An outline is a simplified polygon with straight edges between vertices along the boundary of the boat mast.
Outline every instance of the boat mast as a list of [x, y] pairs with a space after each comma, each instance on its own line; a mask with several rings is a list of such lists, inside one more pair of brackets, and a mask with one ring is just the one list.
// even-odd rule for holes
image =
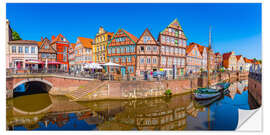
[[209, 28], [209, 45], [207, 51], [207, 69], [208, 83], [208, 89], [211, 84], [210, 81], [211, 76], [210, 78], [210, 60], [211, 62], [210, 57], [210, 53], [209, 53], [211, 49], [211, 25]]

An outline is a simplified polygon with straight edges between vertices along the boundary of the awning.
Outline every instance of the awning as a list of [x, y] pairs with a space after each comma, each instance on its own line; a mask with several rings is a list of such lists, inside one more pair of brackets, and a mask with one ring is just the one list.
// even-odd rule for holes
[[27, 64], [44, 64], [44, 62], [37, 60], [30, 60], [25, 62]]

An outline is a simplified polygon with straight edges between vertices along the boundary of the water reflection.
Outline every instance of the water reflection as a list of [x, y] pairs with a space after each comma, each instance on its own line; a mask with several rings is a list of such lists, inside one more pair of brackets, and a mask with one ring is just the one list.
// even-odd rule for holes
[[[237, 127], [238, 117], [238, 108], [245, 109], [251, 109], [253, 101], [249, 97], [247, 87], [247, 81], [233, 82], [229, 89], [231, 92], [229, 95], [225, 96], [206, 107], [199, 105], [192, 97], [190, 93], [182, 95], [174, 96], [170, 98], [158, 98], [134, 100], [114, 100], [106, 101], [84, 102], [71, 102], [68, 98], [61, 96], [53, 96], [38, 94], [40, 95], [22, 96], [20, 100], [16, 99], [8, 100], [7, 107], [7, 127], [11, 130], [233, 130]], [[47, 96], [50, 102], [41, 100], [36, 100], [34, 103], [44, 107], [38, 108], [32, 108], [24, 111], [40, 113], [27, 114], [16, 111], [14, 108], [20, 108], [16, 102], [17, 100], [27, 105], [32, 103], [23, 101], [36, 99], [42, 95], [44, 97]], [[47, 111], [40, 111], [47, 106], [51, 106]]]

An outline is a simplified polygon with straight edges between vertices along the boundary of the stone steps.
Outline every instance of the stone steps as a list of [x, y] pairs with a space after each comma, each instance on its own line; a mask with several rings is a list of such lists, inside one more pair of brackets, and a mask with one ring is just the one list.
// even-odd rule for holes
[[78, 89], [66, 94], [66, 96], [72, 99], [73, 100], [77, 100], [89, 94], [90, 93], [95, 92], [93, 91], [99, 90], [97, 89], [105, 85], [108, 82], [103, 82], [99, 81], [97, 82], [91, 82], [78, 88]]

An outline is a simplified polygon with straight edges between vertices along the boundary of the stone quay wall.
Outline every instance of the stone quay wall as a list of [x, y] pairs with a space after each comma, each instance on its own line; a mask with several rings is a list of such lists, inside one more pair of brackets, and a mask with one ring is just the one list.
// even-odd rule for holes
[[[79, 89], [85, 86], [94, 86], [92, 87], [84, 87], [90, 89], [82, 90], [83, 96], [80, 94], [76, 94], [81, 96], [77, 98], [75, 97], [76, 100], [89, 100], [112, 99], [125, 99], [142, 98], [146, 98], [164, 96], [164, 92], [169, 89], [171, 90], [173, 95], [178, 94], [189, 92], [199, 87], [206, 87], [208, 79], [202, 76], [200, 77], [182, 78], [178, 80], [172, 80], [150, 81], [145, 81], [141, 80], [133, 81], [103, 81], [87, 79], [74, 78], [70, 77], [52, 76], [41, 76], [23, 77], [13, 77], [7, 78], [7, 94], [12, 95], [10, 96], [12, 99], [13, 90], [15, 86], [25, 81], [31, 81], [31, 79], [35, 81], [41, 81], [45, 83], [49, 84], [53, 87], [49, 91], [50, 94], [55, 95], [67, 95], [70, 93], [76, 93], [80, 92]], [[236, 78], [240, 78], [242, 76], [246, 76], [249, 74], [244, 73], [226, 72], [218, 73], [212, 76], [211, 77], [211, 85], [225, 80]]]
[[262, 99], [262, 87], [261, 83], [262, 75], [260, 74], [254, 73], [250, 73], [248, 77], [248, 88], [249, 92], [251, 95], [256, 101], [259, 106], [261, 105]]

